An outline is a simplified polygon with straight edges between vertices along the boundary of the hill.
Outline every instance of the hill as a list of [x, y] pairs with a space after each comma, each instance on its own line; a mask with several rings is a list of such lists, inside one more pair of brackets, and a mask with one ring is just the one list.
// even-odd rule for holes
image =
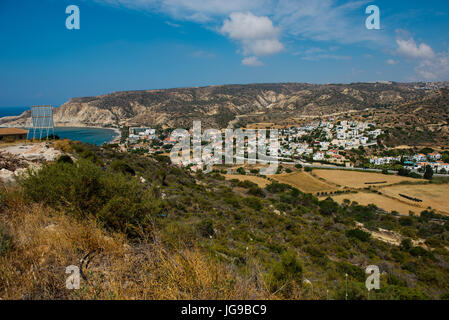
[[[196, 173], [171, 165], [166, 157], [121, 153], [112, 145], [101, 147], [65, 142], [54, 145], [69, 154], [21, 177], [16, 185], [5, 186], [0, 193], [0, 298], [53, 299], [167, 298], [172, 299], [255, 299], [259, 298], [294, 299], [344, 299], [348, 274], [348, 299], [367, 299], [365, 267], [376, 264], [381, 272], [381, 289], [370, 293], [370, 299], [437, 299], [447, 297], [449, 282], [449, 220], [426, 210], [419, 216], [400, 216], [383, 211], [374, 206], [363, 206], [345, 201], [340, 205], [329, 198], [321, 201], [290, 186], [274, 182], [261, 189], [253, 182], [234, 180], [226, 181], [220, 172]], [[65, 288], [65, 266], [81, 263], [85, 270], [80, 289], [72, 291]], [[82, 259], [89, 253], [90, 261], [84, 264]], [[312, 290], [306, 280], [314, 283]]]

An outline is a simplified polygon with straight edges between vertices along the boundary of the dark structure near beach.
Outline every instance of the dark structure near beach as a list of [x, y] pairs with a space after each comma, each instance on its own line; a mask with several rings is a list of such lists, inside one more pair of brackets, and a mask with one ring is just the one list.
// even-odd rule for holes
[[0, 128], [0, 140], [22, 140], [27, 139], [28, 131], [28, 130], [21, 129], [17, 128]]

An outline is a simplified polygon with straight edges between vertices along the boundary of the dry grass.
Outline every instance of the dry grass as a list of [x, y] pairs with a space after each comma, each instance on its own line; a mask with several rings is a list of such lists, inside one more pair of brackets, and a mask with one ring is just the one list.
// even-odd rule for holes
[[[9, 194], [7, 205], [0, 213], [0, 228], [11, 237], [12, 246], [0, 258], [0, 298], [5, 299], [260, 299], [277, 298], [270, 295], [265, 288], [262, 278], [255, 267], [252, 274], [245, 278], [236, 275], [234, 271], [214, 260], [197, 248], [186, 248], [182, 250], [167, 250], [157, 240], [157, 232], [138, 243], [129, 243], [122, 234], [107, 234], [92, 221], [80, 221], [37, 204], [27, 205], [23, 203], [20, 197]], [[81, 290], [68, 290], [65, 286], [67, 275], [64, 269], [70, 265], [80, 265], [80, 259], [95, 249], [85, 272], [88, 281], [81, 280]]]
[[[420, 211], [430, 207], [441, 212], [445, 214], [449, 214], [449, 184], [427, 184], [425, 185], [400, 185], [387, 187], [381, 189], [381, 192], [389, 196], [399, 199], [404, 202], [412, 204], [417, 204], [422, 208]], [[423, 200], [423, 203], [417, 203], [399, 196], [400, 193], [405, 195]]]
[[[362, 172], [347, 170], [321, 170], [313, 170], [313, 174], [320, 178], [324, 179], [328, 182], [335, 185], [352, 188], [365, 188], [369, 186], [383, 186], [390, 185], [406, 181], [411, 182], [420, 182], [420, 180], [406, 177], [402, 177], [393, 175], [385, 175], [380, 173], [368, 172]], [[368, 183], [379, 182], [386, 182], [381, 184], [367, 185], [367, 181]]]
[[415, 206], [381, 195], [374, 193], [370, 193], [361, 192], [354, 194], [355, 193], [338, 195], [332, 197], [335, 201], [341, 204], [346, 199], [351, 201], [355, 201], [361, 205], [366, 205], [373, 204], [380, 208], [389, 212], [396, 211], [404, 215], [408, 215], [410, 211], [414, 212], [415, 214], [419, 214], [423, 209], [417, 206]]
[[271, 175], [270, 177], [282, 183], [288, 184], [293, 186], [306, 193], [329, 192], [335, 191], [338, 189], [320, 180], [315, 178], [308, 173], [304, 172], [295, 172], [291, 173], [281, 174], [275, 175]]
[[57, 150], [67, 153], [71, 151], [71, 141], [68, 139], [64, 139], [62, 140], [57, 140], [53, 142], [53, 147]]
[[258, 185], [259, 187], [264, 188], [271, 183], [270, 181], [264, 178], [256, 176], [244, 175], [224, 175], [225, 179], [228, 180], [236, 179], [240, 181], [249, 181], [254, 183]]

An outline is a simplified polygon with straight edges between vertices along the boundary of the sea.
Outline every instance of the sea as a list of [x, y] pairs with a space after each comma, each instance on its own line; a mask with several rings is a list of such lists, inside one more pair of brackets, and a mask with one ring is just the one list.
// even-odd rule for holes
[[[103, 128], [96, 128], [74, 127], [55, 127], [54, 133], [62, 139], [68, 139], [76, 141], [80, 141], [96, 145], [102, 145], [103, 143], [112, 141], [113, 139], [117, 137], [117, 132], [111, 129]], [[25, 111], [30, 109], [30, 107], [0, 107], [0, 117], [11, 116], [16, 116], [21, 114]]]

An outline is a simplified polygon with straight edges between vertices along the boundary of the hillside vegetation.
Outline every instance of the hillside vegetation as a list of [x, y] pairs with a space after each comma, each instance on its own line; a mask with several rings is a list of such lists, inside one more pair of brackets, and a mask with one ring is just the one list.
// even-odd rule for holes
[[[449, 291], [449, 220], [426, 210], [420, 217], [402, 217], [382, 211], [374, 206], [361, 206], [356, 203], [343, 202], [342, 206], [329, 199], [321, 201], [290, 186], [274, 182], [262, 189], [252, 182], [235, 180], [226, 181], [219, 173], [192, 173], [171, 165], [166, 157], [119, 153], [112, 145], [103, 148], [71, 142], [63, 148], [75, 159], [66, 156], [22, 177], [16, 185], [5, 187], [1, 193], [0, 220], [0, 297], [19, 299], [123, 299], [344, 299], [346, 291], [345, 274], [348, 274], [348, 299], [368, 299], [368, 292], [365, 287], [365, 266], [377, 264], [382, 272], [380, 290], [370, 293], [369, 299], [433, 299], [447, 298]], [[89, 253], [89, 263], [84, 263], [84, 275], [80, 290], [66, 290], [65, 285], [65, 267], [78, 264]], [[376, 239], [370, 233], [380, 228], [401, 234], [403, 241], [399, 247]], [[415, 240], [423, 240], [422, 246]]]

